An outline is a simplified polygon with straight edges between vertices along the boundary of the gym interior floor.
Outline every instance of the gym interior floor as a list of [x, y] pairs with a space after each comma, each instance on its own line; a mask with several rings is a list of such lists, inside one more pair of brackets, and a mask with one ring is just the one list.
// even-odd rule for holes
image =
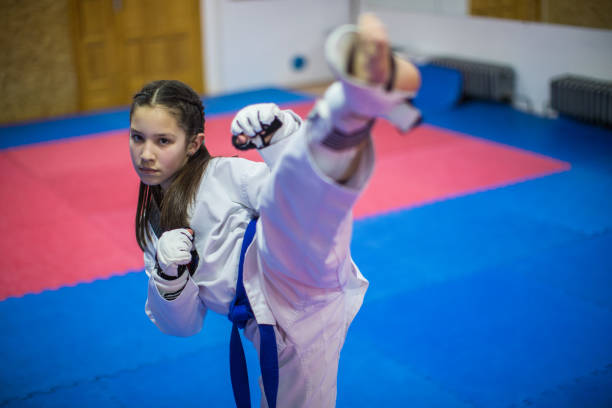
[[[612, 130], [564, 118], [548, 119], [518, 111], [505, 104], [482, 101], [464, 101], [446, 106], [423, 105], [424, 124], [404, 136], [381, 120], [374, 129], [378, 165], [370, 185], [356, 206], [352, 256], [371, 283], [363, 306], [351, 328], [342, 354], [338, 382], [338, 407], [402, 406], [425, 407], [612, 407], [612, 164]], [[163, 336], [145, 317], [146, 277], [132, 231], [137, 185], [127, 152], [128, 110], [121, 109], [67, 118], [0, 127], [0, 185], [3, 191], [0, 248], [0, 346], [0, 407], [169, 407], [227, 407], [233, 405], [228, 366], [229, 321], [210, 312], [201, 333], [188, 339]], [[229, 123], [235, 111], [250, 102], [276, 102], [305, 116], [313, 102], [313, 94], [271, 88], [207, 98], [207, 143], [215, 155], [235, 155], [228, 138]], [[247, 352], [253, 390], [257, 380], [256, 354], [251, 348]], [[445, 99], [444, 90], [427, 81], [422, 91], [439, 100]], [[257, 160], [256, 152], [245, 156]]]

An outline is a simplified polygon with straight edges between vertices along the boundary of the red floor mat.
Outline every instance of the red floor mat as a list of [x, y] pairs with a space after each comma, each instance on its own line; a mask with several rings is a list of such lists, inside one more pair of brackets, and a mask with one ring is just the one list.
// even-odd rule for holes
[[[7, 150], [0, 153], [0, 185], [5, 194], [0, 206], [3, 216], [0, 222], [0, 300], [7, 298], [125, 273], [142, 267], [142, 255], [133, 238], [133, 220], [137, 196], [138, 180], [131, 166], [127, 144], [127, 131], [120, 131]], [[405, 135], [400, 135], [387, 123], [380, 121], [375, 128], [377, 166], [371, 183], [355, 208], [355, 216], [360, 217], [417, 205], [520, 181], [568, 169], [569, 164], [528, 152], [425, 125]], [[228, 130], [232, 114], [207, 119], [206, 126], [206, 144], [214, 155], [234, 155], [238, 153], [230, 146]], [[311, 104], [294, 105], [294, 110], [302, 116], [306, 115]], [[257, 152], [247, 152], [243, 157], [258, 159]]]
[[515, 148], [426, 125], [421, 126], [407, 134], [399, 134], [388, 123], [380, 121], [376, 126], [374, 133], [376, 142], [377, 162], [374, 175], [368, 188], [355, 208], [355, 216], [360, 217], [393, 210], [421, 205], [457, 196], [502, 186], [569, 169], [570, 164]]

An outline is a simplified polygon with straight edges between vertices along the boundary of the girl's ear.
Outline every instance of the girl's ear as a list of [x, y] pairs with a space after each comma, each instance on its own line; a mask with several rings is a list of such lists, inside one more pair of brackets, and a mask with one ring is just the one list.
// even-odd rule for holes
[[199, 150], [204, 141], [204, 133], [198, 133], [195, 137], [190, 143], [188, 147], [187, 154], [190, 156], [194, 154]]

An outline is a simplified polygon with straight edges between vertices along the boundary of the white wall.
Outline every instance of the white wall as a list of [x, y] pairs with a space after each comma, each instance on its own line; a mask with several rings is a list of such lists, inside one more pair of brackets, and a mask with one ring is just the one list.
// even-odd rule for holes
[[[350, 21], [350, 2], [346, 0], [201, 0], [204, 53], [205, 79], [208, 93], [219, 93], [273, 85], [290, 86], [316, 83], [331, 80], [331, 74], [323, 58], [323, 47], [326, 36], [330, 30], [339, 25]], [[303, 70], [296, 71], [292, 66], [293, 58], [302, 55], [308, 60]]]
[[360, 9], [385, 9], [397, 11], [440, 14], [455, 15], [467, 15], [469, 12], [469, 0], [357, 0]]
[[[468, 16], [468, 0], [201, 0], [205, 75], [208, 93], [219, 93], [270, 85], [291, 86], [331, 80], [331, 75], [323, 59], [323, 46], [326, 34], [334, 27], [350, 21], [353, 10], [373, 11], [386, 23], [393, 45], [400, 46], [413, 56], [451, 55], [510, 64], [516, 71], [518, 101], [528, 97], [537, 113], [543, 112], [549, 98], [549, 80], [556, 75], [571, 73], [603, 79], [612, 80], [612, 31]], [[303, 71], [292, 70], [291, 59], [297, 55], [304, 55], [309, 61]]]
[[477, 17], [462, 16], [459, 10], [467, 4], [465, 0], [443, 0], [446, 13], [414, 12], [392, 4], [394, 0], [362, 0], [361, 7], [362, 11], [373, 11], [386, 23], [392, 43], [401, 47], [414, 56], [452, 55], [510, 64], [515, 70], [517, 77], [516, 91], [519, 96], [520, 108], [527, 107], [520, 100], [525, 97], [529, 99], [537, 113], [543, 113], [549, 100], [549, 81], [553, 77], [567, 72], [612, 81], [612, 30], [605, 30]]

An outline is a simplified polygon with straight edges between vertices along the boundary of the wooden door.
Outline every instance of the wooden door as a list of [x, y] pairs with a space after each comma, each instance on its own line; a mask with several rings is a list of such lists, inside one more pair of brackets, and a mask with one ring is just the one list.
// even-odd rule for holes
[[540, 21], [541, 0], [470, 0], [470, 14], [480, 16], [528, 21]]
[[119, 51], [116, 37], [115, 18], [111, 0], [73, 0], [73, 12], [75, 52], [77, 60], [77, 69], [79, 80], [79, 106], [80, 110], [87, 110], [121, 105], [119, 78], [120, 63], [117, 58]]
[[198, 93], [205, 93], [202, 73], [199, 0], [175, 0], [171, 2], [162, 0], [73, 0], [73, 11], [75, 23], [75, 41], [77, 50], [81, 109], [87, 110], [126, 105], [130, 103], [132, 95], [141, 88], [144, 83], [158, 79], [177, 79], [187, 83]]

